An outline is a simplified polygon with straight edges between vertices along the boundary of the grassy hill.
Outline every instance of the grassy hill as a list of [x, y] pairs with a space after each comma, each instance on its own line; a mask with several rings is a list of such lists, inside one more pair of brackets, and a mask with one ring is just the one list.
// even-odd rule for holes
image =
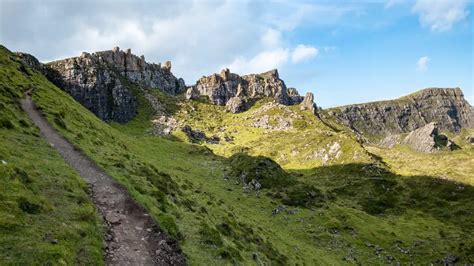
[[0, 257], [1, 264], [29, 265], [37, 263], [54, 264], [102, 264], [102, 229], [101, 222], [87, 194], [88, 189], [84, 181], [70, 168], [50, 145], [40, 137], [39, 131], [22, 111], [18, 100], [25, 91], [33, 87], [51, 88], [52, 86], [39, 74], [22, 66], [15, 56], [5, 49], [0, 48], [0, 137], [2, 141], [0, 148]]
[[[186, 102], [179, 98], [169, 98], [157, 92], [153, 92], [180, 121], [211, 136], [216, 134], [221, 140], [218, 144], [190, 143], [182, 131], [168, 137], [157, 137], [150, 134], [152, 111], [139, 88], [134, 90], [141, 103], [138, 116], [126, 125], [104, 123], [41, 75], [18, 62], [14, 54], [1, 48], [1, 135], [4, 142], [0, 149], [0, 159], [7, 161], [8, 165], [1, 165], [0, 193], [0, 259], [12, 264], [35, 262], [68, 263], [101, 261], [101, 229], [99, 220], [86, 196], [84, 183], [41, 138], [21, 110], [16, 100], [28, 89], [33, 89], [33, 100], [59, 132], [98, 163], [109, 174], [126, 187], [137, 201], [144, 206], [164, 229], [179, 241], [190, 264], [341, 264], [348, 263], [378, 264], [393, 262], [424, 264], [458, 256], [458, 262], [474, 263], [474, 229], [474, 189], [470, 184], [438, 179], [425, 173], [408, 172], [403, 176], [390, 168], [392, 162], [371, 154], [347, 131], [333, 129], [297, 107], [285, 107], [262, 101], [248, 111], [237, 115], [227, 113], [220, 107], [198, 101]], [[255, 185], [245, 186], [243, 181]]]

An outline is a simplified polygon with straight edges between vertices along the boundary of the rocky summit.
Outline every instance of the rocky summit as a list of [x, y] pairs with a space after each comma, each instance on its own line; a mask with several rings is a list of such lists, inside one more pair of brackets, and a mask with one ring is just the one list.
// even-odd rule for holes
[[303, 99], [294, 88], [288, 89], [283, 81], [279, 77], [278, 71], [276, 69], [260, 74], [253, 74], [241, 76], [235, 73], [231, 73], [229, 69], [223, 69], [220, 74], [213, 74], [209, 76], [204, 76], [197, 81], [195, 85], [188, 88], [186, 95], [187, 99], [195, 99], [202, 95], [206, 97], [215, 104], [224, 106], [225, 105], [230, 112], [235, 113], [246, 111], [253, 101], [267, 97], [275, 99], [279, 103], [286, 105], [291, 105], [300, 103]]
[[[183, 79], [175, 77], [171, 72], [171, 62], [167, 61], [163, 64], [146, 63], [144, 56], [133, 55], [130, 49], [124, 51], [116, 47], [111, 50], [90, 53], [84, 52], [79, 56], [52, 62], [42, 66], [46, 75], [52, 82], [65, 91], [104, 121], [114, 121], [123, 123], [129, 121], [137, 114], [137, 100], [132, 91], [133, 87], [130, 82], [136, 83], [145, 88], [157, 88], [168, 94], [174, 95], [184, 92], [185, 84]], [[35, 61], [28, 56], [22, 56], [34, 65]]]
[[428, 88], [395, 100], [350, 105], [328, 109], [329, 114], [333, 115], [341, 122], [357, 132], [372, 136], [396, 134], [410, 132], [427, 124], [433, 122], [437, 122], [440, 130], [455, 132], [459, 132], [462, 128], [470, 128], [474, 126], [474, 113], [473, 108], [465, 99], [462, 92], [459, 88]]

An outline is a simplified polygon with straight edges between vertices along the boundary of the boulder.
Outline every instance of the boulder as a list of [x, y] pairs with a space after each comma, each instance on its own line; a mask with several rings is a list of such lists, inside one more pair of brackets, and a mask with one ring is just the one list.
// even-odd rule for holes
[[188, 87], [186, 91], [185, 96], [186, 100], [189, 100], [196, 99], [200, 96], [199, 95], [195, 87], [196, 86], [190, 86], [192, 87]]
[[233, 113], [238, 113], [247, 110], [249, 106], [247, 100], [243, 98], [239, 97], [236, 96], [229, 99], [226, 104], [226, 109], [229, 111]]
[[217, 136], [207, 137], [205, 133], [201, 131], [196, 129], [197, 130], [192, 129], [189, 125], [185, 125], [182, 129], [182, 130], [186, 135], [189, 141], [195, 143], [205, 142], [211, 144], [217, 144], [221, 141], [220, 140]]
[[435, 152], [441, 148], [446, 147], [451, 150], [457, 146], [452, 142], [445, 136], [440, 134], [437, 123], [433, 122], [426, 125], [411, 132], [406, 136], [402, 142], [402, 144], [406, 144], [411, 146], [415, 150], [420, 152], [429, 153]]

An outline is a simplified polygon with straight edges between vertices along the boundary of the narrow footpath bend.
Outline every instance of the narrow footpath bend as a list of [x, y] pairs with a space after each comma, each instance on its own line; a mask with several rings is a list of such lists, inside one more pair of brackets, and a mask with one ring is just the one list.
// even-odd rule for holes
[[84, 178], [91, 188], [92, 198], [107, 227], [107, 232], [105, 237], [106, 247], [106, 265], [185, 265], [186, 261], [176, 241], [172, 239], [164, 232], [158, 226], [149, 215], [146, 210], [135, 202], [124, 187], [117, 183], [89, 158], [82, 152], [78, 150], [64, 138], [58, 134], [37, 109], [28, 92], [25, 98], [21, 100], [21, 106], [40, 130], [42, 135], [62, 156], [68, 164], [72, 167]]

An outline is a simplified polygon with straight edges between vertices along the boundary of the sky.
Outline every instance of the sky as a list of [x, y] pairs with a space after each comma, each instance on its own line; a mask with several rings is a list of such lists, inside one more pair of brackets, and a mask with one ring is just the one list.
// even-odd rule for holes
[[0, 0], [0, 43], [11, 50], [31, 53], [44, 62], [80, 55], [84, 51], [90, 52], [113, 49], [116, 45], [124, 49], [131, 48], [133, 54], [144, 55], [148, 62], [172, 61], [172, 72], [179, 77], [183, 77], [189, 86], [202, 76], [215, 73], [226, 67], [238, 74], [258, 73], [276, 68], [288, 87], [296, 87], [301, 94], [313, 91], [317, 105], [327, 107], [386, 99], [396, 98], [427, 87], [460, 87], [471, 104], [474, 104], [473, 41], [474, 2], [467, 0], [387, 0], [357, 1], [353, 0], [289, 1], [280, 0], [266, 1], [235, 0], [231, 1], [179, 0], [152, 1]]

